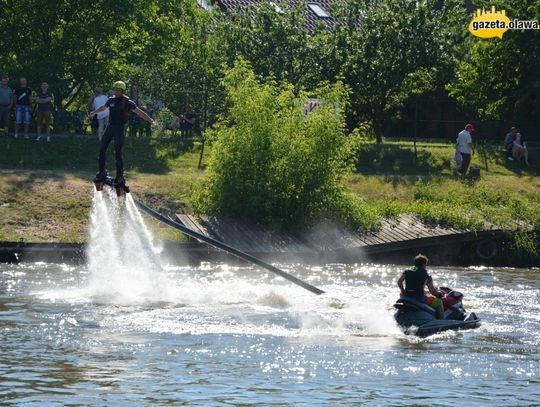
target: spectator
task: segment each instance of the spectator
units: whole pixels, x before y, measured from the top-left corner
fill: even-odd
[[[14,136],[16,138],[18,138],[18,133],[19,125],[24,123],[25,137],[27,139],[29,138],[28,134],[31,117],[31,104],[32,102],[31,97],[32,95],[31,90],[28,86],[26,78],[20,78],[20,84],[15,90],[13,99],[13,103],[16,108],[16,122]]]
[[[37,106],[37,120],[36,118],[37,136],[36,141],[40,141],[41,137],[42,126],[45,126],[47,137],[47,142],[51,142],[50,135],[50,131],[51,119],[53,104],[52,106],[53,96],[51,92],[50,92],[48,84],[44,81],[41,85],[41,89],[38,95],[36,100]]]
[[[92,135],[97,136],[98,136],[98,116],[96,115],[94,116],[93,116],[90,122],[91,127],[92,131]],[[96,96],[95,91],[94,92],[89,99],[87,103],[87,108],[89,114],[93,110],[93,103]]]
[[[151,137],[151,125],[148,121],[143,121],[140,126],[139,129],[139,136],[142,137]],[[141,108],[150,118],[154,119],[154,112],[155,114],[153,107],[150,105]]]
[[[132,99],[134,103],[135,101],[136,106],[140,108],[142,107],[141,103],[141,99],[137,91],[133,91],[131,101]]]
[[[524,160],[526,165],[528,166],[529,165],[528,158],[528,152],[527,148],[526,143],[522,138],[521,134],[520,133],[516,133],[516,137],[514,141],[513,142],[513,146],[512,153],[514,158],[519,162],[523,159]]]
[[[174,115],[171,121],[167,126],[166,128],[172,131],[172,136],[175,137],[176,133],[180,128],[180,117],[175,115]]]
[[[186,137],[193,127],[197,119],[197,114],[194,110],[191,104],[188,104],[186,108],[186,112],[180,116],[180,129],[183,137]]]
[[[458,171],[464,179],[467,174],[468,169],[471,161],[471,155],[474,154],[474,146],[472,142],[471,132],[474,131],[472,124],[468,123],[465,127],[458,135],[456,141],[456,148],[457,152],[461,154],[462,160],[461,166]]]
[[[511,127],[510,132],[506,134],[504,142],[504,144],[506,152],[507,159],[512,161],[513,159],[513,144],[516,137],[517,132],[517,128],[515,127]]]
[[[92,120],[97,117],[97,133],[99,141],[101,142],[102,137],[108,124],[109,116],[109,108],[96,114]],[[91,111],[96,110],[105,104],[109,98],[103,94],[102,88],[97,87],[94,92],[94,96],[92,102]]]
[[[9,78],[5,77],[2,77],[0,85],[0,126],[2,126],[4,135],[9,135],[9,122],[11,110],[13,103],[13,90],[9,86]]]

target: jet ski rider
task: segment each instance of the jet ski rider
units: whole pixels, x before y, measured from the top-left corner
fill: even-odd
[[[401,297],[409,297],[426,304],[436,309],[436,317],[439,319],[444,319],[444,308],[441,298],[444,294],[441,292],[434,286],[432,278],[428,273],[426,269],[428,262],[428,258],[422,254],[418,254],[414,259],[414,267],[411,268],[404,271],[398,280],[397,284],[401,292]],[[427,286],[430,294],[426,295],[424,289],[427,284]],[[405,289],[403,284],[405,281]]]

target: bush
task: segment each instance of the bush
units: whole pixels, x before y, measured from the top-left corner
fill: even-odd
[[[342,83],[325,84],[318,89],[319,107],[307,115],[305,109],[308,98],[305,92],[296,93],[291,84],[278,84],[271,80],[259,82],[248,63],[239,59],[233,68],[226,73],[223,84],[228,100],[228,114],[221,117],[207,136],[215,141],[210,154],[207,175],[195,196],[196,208],[201,213],[241,218],[289,229],[303,228],[318,221],[335,221],[354,226],[366,226],[376,218],[356,198],[346,193],[341,181],[352,169],[359,138],[356,133],[346,136],[343,112],[348,93]]]

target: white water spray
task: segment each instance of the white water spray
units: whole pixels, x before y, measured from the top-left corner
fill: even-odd
[[[91,219],[90,234],[90,240],[87,251],[89,273],[89,288],[93,298],[98,301],[121,303],[127,303],[155,301],[166,295],[168,285],[159,257],[160,250],[154,244],[152,235],[149,231],[129,194],[124,198],[118,198],[112,189],[106,188],[101,192],[94,191]]]
[[[340,285],[330,285],[327,290],[345,298],[343,303],[330,299],[324,300],[283,281],[275,281],[272,277],[250,269],[234,268],[224,265],[211,265],[208,269],[164,268],[160,261],[160,251],[129,193],[125,198],[118,198],[112,189],[106,188],[101,192],[94,192],[91,216],[90,237],[87,254],[89,277],[87,286],[79,292],[79,296],[91,302],[110,305],[145,305],[142,311],[115,318],[113,325],[140,326],[157,332],[192,333],[271,333],[275,335],[311,337],[325,336],[340,337],[352,335],[369,336],[394,336],[399,333],[388,312],[380,307],[380,292],[372,298],[371,285],[346,288]],[[157,309],[145,306],[159,304]],[[66,292],[62,295],[74,295]]]

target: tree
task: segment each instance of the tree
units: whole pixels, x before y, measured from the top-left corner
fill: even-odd
[[[445,40],[442,20],[444,13],[436,8],[435,1],[429,0],[412,1],[404,0],[389,0],[374,4],[361,0],[349,0],[340,11],[340,19],[343,23],[337,26],[335,32],[330,38],[333,43],[329,46],[340,50],[336,63],[342,65],[342,74],[346,82],[352,88],[351,105],[351,114],[356,121],[369,120],[372,125],[378,142],[382,141],[384,126],[392,110],[398,106],[412,93],[420,94],[435,88],[448,57],[448,48]]]
[[[194,8],[191,1],[153,0],[131,0],[119,1],[97,0],[90,2],[71,0],[48,1],[44,0],[0,0],[0,50],[0,64],[6,68],[7,74],[13,77],[26,76],[34,87],[42,81],[48,81],[56,97],[56,103],[66,108],[78,100],[80,93],[90,86],[107,85],[120,78],[127,79],[133,67],[148,63],[160,52],[155,45],[171,40],[174,26],[181,23],[170,13],[175,7]]]
[[[537,121],[540,114],[540,32],[536,30],[508,30],[502,38],[480,39],[472,36],[468,38],[469,51],[459,64],[455,80],[450,82],[447,87],[451,96],[455,98],[459,105],[474,112],[482,120],[503,120],[525,122]],[[540,3],[533,0],[510,0],[495,2],[480,2],[478,6],[488,9],[493,5],[499,10],[505,9],[507,13],[512,19],[531,20],[540,20]]]
[[[322,78],[319,61],[321,49],[315,46],[314,40],[320,32],[326,30],[324,25],[316,27],[313,32],[306,29],[305,12],[305,5],[302,1],[295,6],[282,6],[282,8],[271,2],[262,2],[261,4],[233,12],[218,14],[215,33],[221,40],[220,43],[225,55],[227,66],[231,67],[239,56],[250,62],[255,73],[263,78],[273,77],[279,82],[285,82],[293,84],[296,89],[305,88],[314,89]]]

